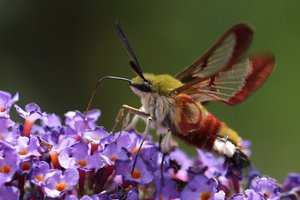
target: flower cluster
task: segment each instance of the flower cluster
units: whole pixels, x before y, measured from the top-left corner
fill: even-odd
[[[149,137],[138,152],[143,138],[133,130],[111,133],[96,123],[101,114],[99,110],[91,110],[85,116],[78,111],[70,111],[65,114],[64,125],[58,115],[42,112],[38,105],[33,103],[26,105],[24,109],[15,104],[18,100],[18,93],[13,97],[8,92],[0,91],[0,199],[8,200],[15,199],[64,199],[71,200],[80,199],[84,200],[93,199],[127,199],[131,200],[140,199],[174,199],[221,200],[226,199],[241,200],[248,199],[252,200],[269,199],[300,199],[300,176],[295,173],[289,174],[283,184],[278,184],[273,178],[261,176],[257,170],[250,169],[248,175],[241,180],[227,178],[224,166],[224,158],[199,150],[197,158],[192,158],[176,146],[169,154],[164,155],[160,152],[158,144]],[[20,117],[24,119],[21,123],[11,120],[11,110],[15,110]]]

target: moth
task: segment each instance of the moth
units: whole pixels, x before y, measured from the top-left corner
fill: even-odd
[[[206,109],[205,104],[211,101],[217,101],[232,106],[237,105],[245,100],[259,88],[271,74],[275,64],[275,56],[271,53],[258,54],[247,57],[243,56],[251,43],[254,33],[253,28],[246,24],[238,24],[227,30],[215,44],[201,57],[174,76],[167,74],[161,74],[143,73],[132,48],[120,25],[116,23],[116,29],[124,46],[130,57],[130,66],[137,76],[132,79],[119,77],[107,76],[99,80],[96,86],[104,79],[116,79],[128,82],[132,91],[140,97],[142,106],[138,109],[126,105],[122,105],[122,109],[127,109],[135,115],[127,128],[134,128],[137,122],[140,118],[147,119],[147,127],[145,133],[150,128],[156,129],[157,133],[163,137],[161,144],[162,152],[166,153],[170,151],[172,138],[174,136],[196,147],[220,154],[226,157],[229,164],[238,169],[242,169],[250,164],[249,159],[245,152],[245,149],[242,143],[242,139],[237,132],[232,129]],[[89,106],[94,95],[94,91]]]

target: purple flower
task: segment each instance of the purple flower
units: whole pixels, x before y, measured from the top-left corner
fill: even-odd
[[[20,161],[19,156],[14,150],[10,149],[4,149],[1,156],[0,157],[0,189],[4,183],[9,182],[11,181],[14,174],[18,169],[19,171],[19,165]],[[1,155],[1,151],[0,154]]]
[[[18,94],[13,97],[7,92],[0,91],[0,199],[37,198],[49,198],[75,200],[79,199],[84,200],[101,200],[122,199],[135,200],[140,198],[147,199],[172,199],[223,200],[227,199],[236,200],[260,200],[269,199],[273,200],[284,199],[291,200],[300,198],[300,174],[290,173],[282,185],[278,185],[274,179],[267,177],[261,177],[259,172],[254,167],[242,181],[228,177],[228,172],[232,172],[233,178],[242,177],[240,171],[232,171],[224,169],[224,157],[218,157],[213,154],[198,150],[198,158],[193,158],[176,147],[169,153],[164,156],[163,166],[161,166],[163,155],[150,136],[144,143],[137,157],[137,153],[143,138],[133,130],[118,132],[114,134],[110,133],[104,128],[96,124],[101,114],[99,110],[90,110],[86,116],[78,111],[70,111],[65,114],[65,120],[61,120],[57,115],[43,113],[39,107],[33,103],[26,105],[24,110],[15,104],[16,112],[25,119],[25,124],[21,125],[10,118],[10,108],[18,99]],[[243,151],[250,155],[249,141],[243,141]],[[54,147],[43,150],[43,145],[48,147],[47,142]],[[33,124],[38,119],[42,120],[40,124]]]
[[[79,200],[94,200],[92,198],[86,195],[84,196]]]
[[[32,171],[31,178],[31,182],[32,182],[37,185],[41,185],[44,180],[45,175],[49,172],[49,165],[48,163],[44,161],[40,161],[40,162],[35,163],[34,169]]]
[[[133,131],[124,131],[116,133],[115,133],[112,141],[110,142],[116,142],[118,145],[118,147],[123,147],[127,149],[131,154],[135,153],[138,149],[141,142],[141,137],[136,133]]]
[[[294,188],[300,187],[300,177],[298,173],[291,173],[289,174],[288,175],[286,179],[285,177],[285,179],[282,186],[281,185],[280,191],[282,192],[286,192],[292,190]]]
[[[224,191],[223,190],[219,190],[218,192],[214,194],[213,199],[214,200],[225,200],[226,199],[226,195]]]
[[[63,174],[61,170],[54,170],[50,172],[45,175],[45,180],[42,185],[42,188],[46,196],[53,198],[60,197],[66,192],[74,188],[78,182],[79,178],[79,174],[77,170],[74,168],[70,168],[66,170],[65,170]]]
[[[36,137],[31,135],[30,138],[26,137],[19,136],[17,143],[15,147],[16,151],[19,155],[21,159],[26,159],[32,156],[36,156],[37,157],[41,155],[39,152],[39,146],[40,148],[39,141]]]
[[[247,189],[246,191],[245,189],[245,195],[246,193],[247,200],[260,200],[266,198],[264,197],[260,194],[251,189]]]
[[[97,149],[103,150],[104,146],[109,143],[106,138],[110,136],[110,134],[102,127],[97,127],[93,130],[89,129],[83,132],[83,140],[89,142],[90,142],[95,145],[99,145],[96,147],[98,148],[94,150],[98,150]],[[100,144],[100,147],[97,147],[99,146]]]
[[[8,114],[12,105],[17,101],[19,100],[19,96],[17,92],[13,98],[12,98],[10,93],[8,93],[4,91],[0,91],[0,116],[9,117],[9,114]]]
[[[247,140],[243,140],[242,143],[243,148],[243,152],[245,152],[247,156],[250,156],[251,154],[250,145],[251,147],[251,141]]]
[[[56,138],[54,137],[44,137],[45,141],[53,145],[52,150],[51,152],[55,152],[59,153],[62,150],[73,145],[77,142],[75,138],[69,137],[68,137],[65,135],[60,135]]]
[[[250,187],[253,180],[258,177],[261,177],[260,172],[254,167],[249,171],[247,181],[247,186]]]
[[[252,189],[247,189],[246,191],[245,189],[245,194],[236,194],[231,197],[231,200],[263,200],[267,198],[262,195],[256,192]]]
[[[139,200],[139,192],[137,188],[133,188],[133,189],[129,191],[127,195],[127,199],[125,200]]]
[[[15,123],[9,118],[4,117],[0,117],[0,128],[1,134],[3,131],[7,131],[8,128],[13,126]]]
[[[58,161],[58,157],[61,151],[71,146],[76,143],[76,142],[75,138],[69,137],[68,137],[65,135],[61,135],[57,137],[57,138],[49,136],[50,137],[43,138],[45,141],[52,145],[52,148],[50,152],[49,152],[53,166],[58,169],[59,167],[60,169],[60,165]]]
[[[78,199],[77,195],[71,194],[73,195],[67,195],[65,198],[65,200],[78,200]],[[84,197],[83,195],[81,199],[80,197],[80,200],[98,200],[98,198],[92,198],[86,195],[84,195]]]
[[[0,141],[3,141],[5,143],[7,142],[11,144],[15,143],[19,135],[14,132],[9,130],[10,129],[16,124],[9,118],[4,117],[0,117]]]
[[[65,114],[65,124],[74,130],[80,132],[80,133],[87,129],[92,129],[92,130],[96,128],[96,122],[100,116],[101,114],[99,110],[96,109],[88,111],[88,112],[85,119],[84,120],[84,116],[81,112],[77,111],[70,111]]]
[[[87,170],[89,170],[97,168],[97,169],[102,167],[107,163],[102,159],[106,158],[100,155],[100,154],[96,152],[93,155],[89,155],[89,148],[87,144],[82,141],[81,141],[69,148],[62,150],[58,158],[59,160],[60,165],[66,169],[75,167]]]
[[[78,200],[78,199],[77,195],[72,194],[70,195],[66,195],[65,200]]]
[[[112,165],[118,160],[124,161],[128,161],[130,158],[129,152],[124,148],[119,148],[116,143],[106,144],[104,151],[101,154],[106,156],[108,159],[108,164]]]
[[[44,127],[55,128],[53,129],[58,128],[62,127],[61,121],[60,117],[59,117],[53,113],[51,114],[47,114],[47,115],[45,114],[42,119],[42,124]]]
[[[279,187],[274,179],[268,177],[264,177],[260,178],[261,177],[257,177],[253,179],[251,185],[253,190],[258,193],[259,193],[266,197],[264,198],[275,200],[280,199]]]
[[[209,179],[205,176],[200,174],[195,176],[188,182],[188,184],[187,185],[181,193],[180,197],[183,199],[198,200],[206,200],[212,197],[213,197],[216,192],[217,183],[216,181],[212,179]]]
[[[134,169],[132,173],[132,171],[135,158],[134,156],[133,159],[129,161],[119,161],[116,166],[116,174],[121,175],[125,181],[133,182],[142,184],[146,184],[150,183],[153,179],[154,178],[153,174],[148,168],[146,164],[142,159],[140,156],[136,159],[136,164]]]
[[[174,176],[172,177],[177,178],[183,181],[187,181],[188,179],[188,170],[194,163],[193,161],[186,153],[179,149],[176,149],[169,154],[168,159],[169,157],[169,162],[176,162],[176,164],[178,164],[180,168],[178,169],[174,169],[171,165],[169,171],[169,172]]]
[[[0,194],[1,200],[7,200],[18,199],[20,198],[20,194],[19,189],[13,186],[1,186],[0,189]]]
[[[21,116],[23,118],[32,122],[36,121],[36,120],[41,118],[43,115],[40,108],[37,104],[33,103],[32,103],[25,105],[25,110],[24,110],[20,107],[17,105],[15,105],[16,110],[20,117]]]
[[[147,165],[150,170],[154,172],[155,171],[159,169],[160,169],[161,162],[162,158],[162,154],[154,144],[147,142],[145,143],[144,143],[140,151],[140,154],[144,161]]]
[[[155,182],[156,190],[155,195],[156,199],[173,199],[178,198],[180,194],[177,188],[176,182],[174,180],[169,173],[164,173],[164,185],[162,185],[162,179],[160,170],[159,170],[155,172]]]
[[[240,194],[235,194],[229,199],[232,200],[247,200],[244,194],[242,194],[238,193]]]
[[[89,126],[92,130],[93,129],[97,126],[96,122],[97,122],[101,115],[101,111],[97,109],[92,109],[94,110],[89,110],[86,116],[86,121],[88,121]]]
[[[218,176],[224,176],[226,172],[226,171],[224,168],[224,158],[222,157],[217,157],[213,154],[208,152],[205,152],[199,149],[197,149],[200,159],[200,165],[201,163],[202,167],[207,166],[208,168],[205,173],[206,176],[210,178],[212,178]]]
[[[25,110],[24,110],[20,107],[17,105],[15,105],[16,110],[19,115],[20,116],[25,119],[25,121],[23,129],[23,136],[27,136],[27,138],[30,134],[30,132],[35,121],[41,118],[46,114],[42,113],[40,108],[37,104],[33,103],[32,103],[25,105]]]
[[[100,193],[102,194],[96,194],[92,196],[92,200],[113,200],[109,194],[105,193]],[[114,199],[116,199],[115,197]]]

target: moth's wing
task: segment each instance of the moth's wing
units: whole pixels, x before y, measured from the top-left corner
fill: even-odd
[[[180,92],[190,95],[195,99],[200,102],[212,101],[216,100],[230,105],[237,105],[248,97],[262,85],[269,76],[274,68],[275,62],[275,58],[273,54],[261,54],[259,55],[255,55],[248,58],[243,61],[233,65],[230,70],[225,71],[217,73],[216,75],[194,85]]]
[[[215,44],[212,48],[207,51],[204,55],[182,71],[175,76],[178,80],[185,84],[180,88],[175,89],[178,91],[184,90],[192,85],[193,85],[214,76],[218,73],[230,69],[234,63],[236,63],[247,49],[252,41],[253,33],[253,29],[249,26],[245,24],[237,24],[227,31],[223,35]]]

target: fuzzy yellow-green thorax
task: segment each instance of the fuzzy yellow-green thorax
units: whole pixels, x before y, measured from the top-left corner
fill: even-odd
[[[155,74],[145,73],[144,76],[150,84],[152,87],[152,91],[150,92],[155,92],[161,95],[166,95],[170,94],[170,92],[179,87],[183,85],[180,81],[173,77],[167,74],[153,75]],[[144,81],[143,79],[138,76],[134,78],[133,77],[132,82],[133,84],[137,84],[138,85],[143,83]]]

